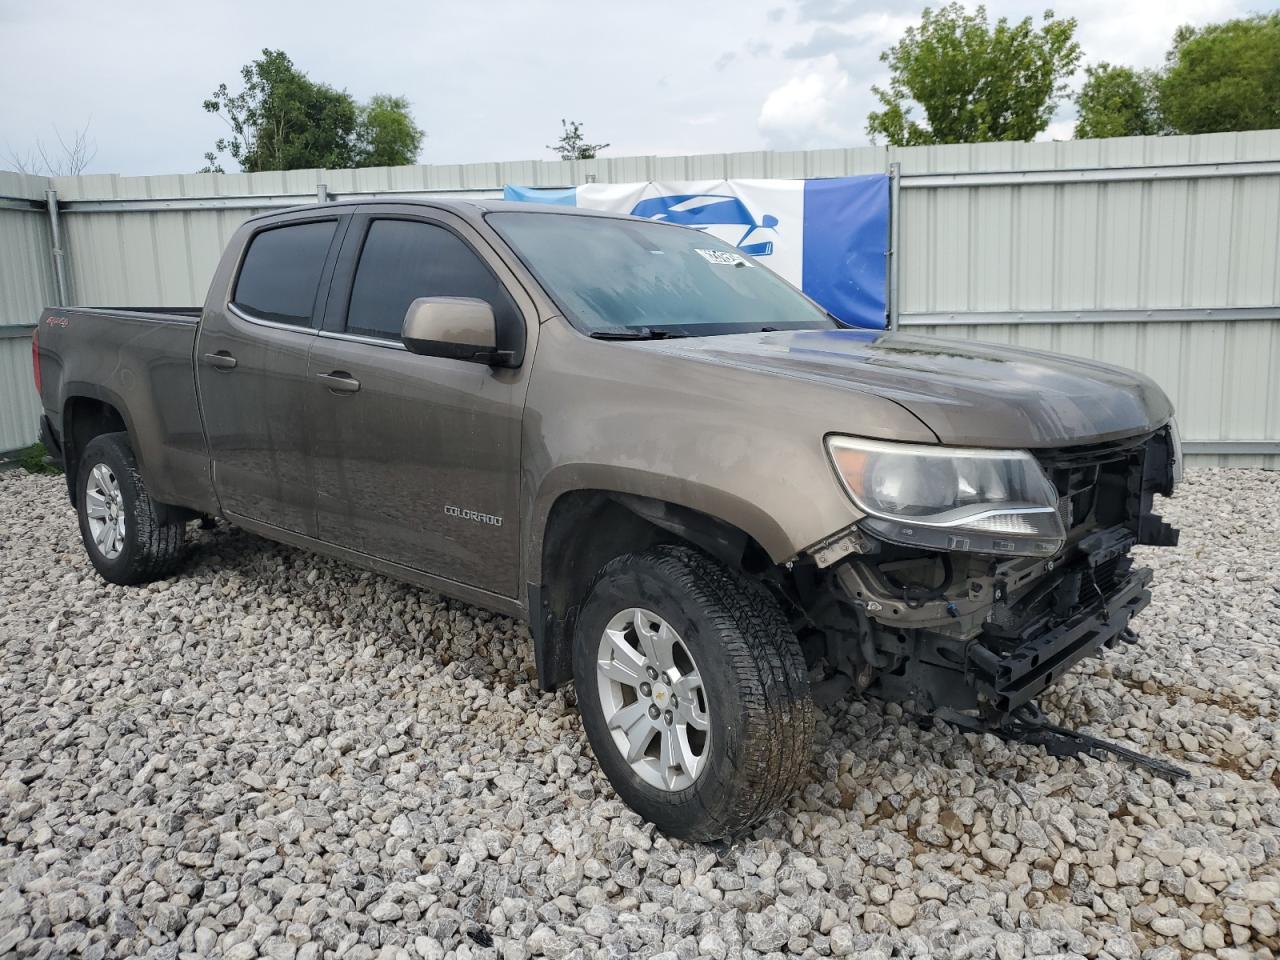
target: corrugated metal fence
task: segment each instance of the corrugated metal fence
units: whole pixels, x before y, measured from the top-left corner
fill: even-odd
[[[200,303],[222,247],[237,224],[257,211],[333,196],[499,196],[503,185],[568,186],[588,182],[837,176],[890,171],[894,176],[890,308],[898,324],[940,334],[1030,345],[1120,363],[1153,375],[1175,399],[1184,435],[1201,463],[1280,464],[1280,291],[1280,131],[1200,136],[909,148],[868,147],[838,150],[454,165],[229,175],[55,178],[51,180],[0,174],[0,451],[32,440],[35,405],[30,387],[28,329],[42,305],[56,300],[44,190],[57,190],[70,303],[186,306]]]
[[[39,406],[32,384],[30,330],[44,305],[55,302],[49,221],[44,207],[48,180],[0,171],[0,453],[34,441]]]

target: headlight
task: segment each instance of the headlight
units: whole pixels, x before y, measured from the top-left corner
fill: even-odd
[[[1033,457],[1025,451],[935,447],[829,436],[826,443],[835,470],[855,504],[868,516],[862,523],[871,531],[892,542],[968,552],[1044,556],[1056,555],[1065,541],[1065,532],[1058,508],[1058,493]]]

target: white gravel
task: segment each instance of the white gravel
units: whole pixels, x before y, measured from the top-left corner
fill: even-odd
[[[1184,529],[1182,548],[1145,553],[1158,569],[1156,599],[1139,623],[1144,642],[1079,668],[1046,702],[1054,718],[1185,762],[1195,779],[1174,786],[1118,763],[1051,759],[1038,750],[904,721],[894,707],[859,701],[820,726],[810,785],[764,827],[729,850],[666,841],[623,806],[596,769],[568,695],[536,693],[525,625],[226,528],[195,533],[181,577],[136,590],[105,585],[86,562],[61,480],[0,473],[0,957],[438,958],[782,956],[1116,957],[1273,956],[1280,940],[1280,473],[1213,470],[1192,473],[1166,514]]]

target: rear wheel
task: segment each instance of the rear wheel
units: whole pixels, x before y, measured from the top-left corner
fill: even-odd
[[[814,718],[803,657],[785,618],[763,586],[695,550],[678,546],[664,546],[611,561],[597,576],[575,625],[574,682],[583,722],[599,762],[622,800],[668,835],[695,840],[709,840],[742,833],[770,815],[799,786],[808,763]]]
[[[154,502],[147,492],[125,432],[95,436],[86,446],[80,458],[77,486],[77,506],[81,533],[89,558],[103,579],[122,585],[133,585],[167,577],[176,569],[185,533],[185,523],[171,517],[167,508]]]

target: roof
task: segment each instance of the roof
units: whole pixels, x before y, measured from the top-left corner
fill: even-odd
[[[533,212],[577,216],[632,219],[621,214],[553,204],[480,198],[434,197],[409,196],[403,197],[383,197],[346,199],[296,206],[264,212],[248,219],[255,220],[308,211],[332,211],[336,208],[355,206],[419,206],[429,209],[446,210],[465,216],[491,212]]]

